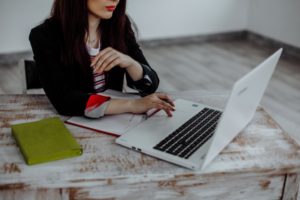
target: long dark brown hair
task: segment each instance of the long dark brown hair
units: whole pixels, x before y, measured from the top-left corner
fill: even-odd
[[[56,20],[60,25],[63,37],[63,47],[61,53],[61,59],[64,64],[69,65],[78,64],[84,69],[90,65],[90,60],[86,49],[85,36],[88,30],[88,15],[87,0],[55,0],[52,9],[50,19]],[[102,19],[100,23],[101,41],[101,48],[110,46],[121,52],[126,53],[127,51],[127,46],[126,42],[130,37],[134,37],[134,33],[132,29],[130,21],[126,14],[126,0],[120,0],[119,3],[114,12],[112,18],[105,20]]]

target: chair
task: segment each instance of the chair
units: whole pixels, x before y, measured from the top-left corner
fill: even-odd
[[[43,90],[41,82],[40,82],[36,66],[35,62],[32,60],[21,60],[20,64],[21,72],[22,70],[24,75],[23,82],[23,94],[44,94],[44,90]]]

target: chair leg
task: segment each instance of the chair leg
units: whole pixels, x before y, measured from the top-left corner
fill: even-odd
[[[22,94],[27,94],[27,86],[26,79],[25,64],[25,60],[23,59],[21,59],[18,64],[18,67],[20,71],[22,84]]]

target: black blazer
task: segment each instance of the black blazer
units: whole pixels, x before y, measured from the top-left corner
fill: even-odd
[[[90,68],[90,72],[88,76],[83,76],[82,72],[78,66],[66,66],[61,62],[60,58],[62,35],[57,21],[49,19],[42,24],[32,29],[30,33],[29,38],[32,48],[40,80],[47,96],[59,114],[73,116],[83,116],[86,104],[90,96],[95,93],[93,85],[93,80],[92,69],[88,66]],[[135,38],[131,38],[130,41],[126,41],[128,48],[128,55],[134,59],[142,65],[144,78],[138,81],[133,81],[126,71],[126,70],[119,67],[115,67],[107,73],[106,80],[106,88],[122,91],[124,74],[126,74],[126,78],[128,86],[139,91],[142,96],[155,92],[159,84],[159,79],[155,71],[150,67],[137,43]],[[146,81],[145,77],[150,78],[150,82]]]

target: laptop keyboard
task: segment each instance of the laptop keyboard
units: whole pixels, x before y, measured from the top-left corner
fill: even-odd
[[[222,112],[208,108],[204,108],[198,113],[169,135],[156,145],[153,148],[161,151],[187,159],[198,149],[210,138],[211,138],[216,129],[217,123],[220,117]]]

